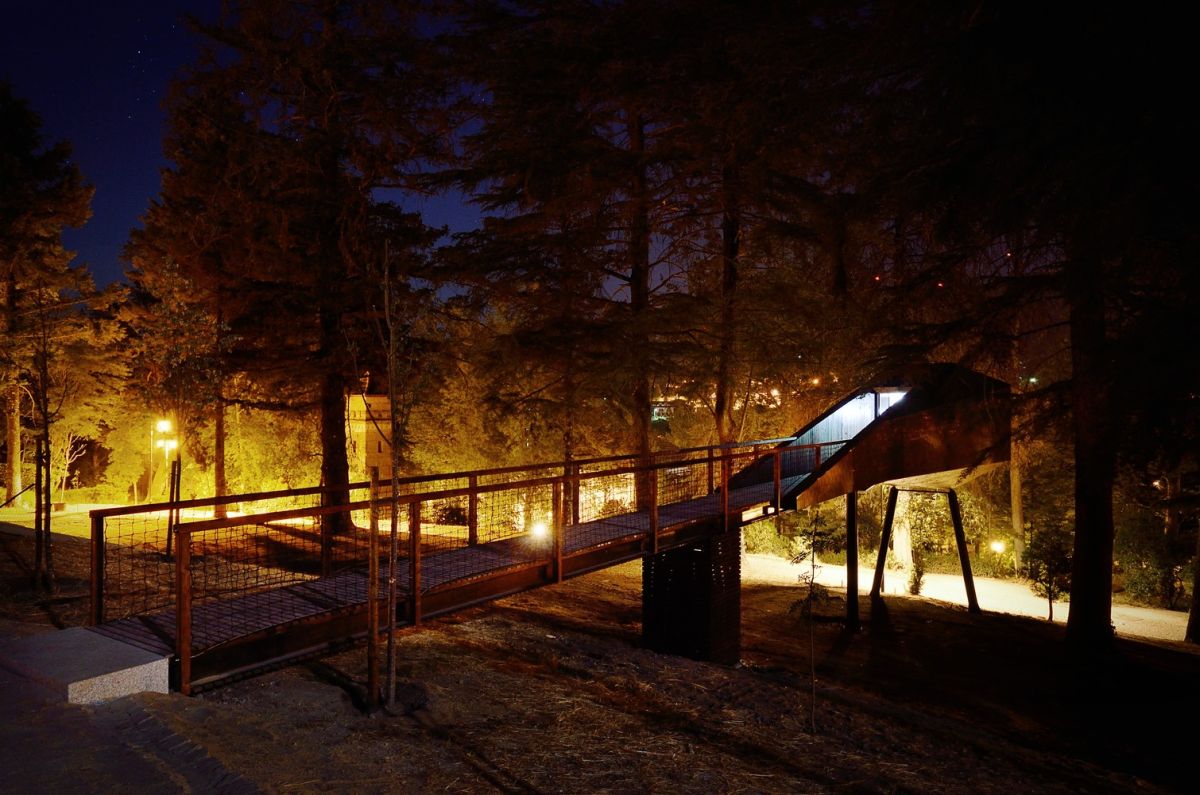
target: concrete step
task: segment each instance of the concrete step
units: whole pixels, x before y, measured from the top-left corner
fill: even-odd
[[[39,683],[55,695],[73,704],[93,704],[140,692],[167,693],[169,685],[168,658],[79,627],[75,627],[53,632],[45,632],[25,637],[0,639],[0,666]]]

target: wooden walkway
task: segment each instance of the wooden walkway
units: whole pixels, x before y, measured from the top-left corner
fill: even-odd
[[[422,616],[433,617],[495,598],[642,557],[654,551],[650,511],[640,511],[567,526],[563,531],[563,571],[551,572],[554,553],[551,539],[524,536],[423,554],[420,571],[422,597],[430,602]],[[214,651],[250,639],[261,639],[286,633],[288,628],[340,614],[361,618],[367,604],[368,576],[364,566],[298,584],[192,605],[192,649],[197,660]],[[666,550],[696,541],[720,525],[723,507],[720,493],[658,507],[658,551]],[[121,619],[94,626],[91,630],[165,656],[176,653],[176,612],[171,609]],[[729,489],[729,511],[739,525],[741,513],[773,504],[775,487],[773,481]],[[411,592],[409,565],[405,563],[398,572],[399,603],[402,611]],[[805,474],[782,479],[784,491],[796,487]],[[380,599],[386,595],[386,565],[381,566]],[[410,623],[408,615],[397,615],[402,626]]]

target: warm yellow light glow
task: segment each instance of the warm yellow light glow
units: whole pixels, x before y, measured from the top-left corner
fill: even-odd
[[[1001,540],[995,540],[990,543],[990,548],[993,552],[998,553],[1003,553],[1006,548],[1005,542]]]
[[[811,378],[810,383],[815,386],[819,386],[822,380],[818,377],[815,377]]]
[[[531,534],[534,538],[541,539],[547,537],[549,533],[549,528],[545,522],[535,522],[530,529]]]
[[[155,426],[156,431],[160,433],[169,433],[172,429],[172,424],[170,419],[160,419],[156,421]]]
[[[156,447],[161,449],[172,450],[176,448],[178,444],[177,440],[173,439],[160,439],[156,441]]]

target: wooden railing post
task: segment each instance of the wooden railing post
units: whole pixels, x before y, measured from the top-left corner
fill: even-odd
[[[568,460],[563,467],[563,486],[562,509],[564,526],[579,523],[579,508],[580,504],[579,487],[579,466]]]
[[[420,501],[414,501],[409,506],[410,564],[410,613],[413,626],[418,626],[421,622],[421,505]]]
[[[817,443],[814,447],[814,456],[813,471],[819,468],[821,464],[821,445]]]
[[[652,542],[652,552],[656,555],[659,551],[659,494],[658,471],[655,467],[650,470],[649,490],[650,494],[649,517],[649,525]]]
[[[175,650],[179,667],[180,691],[185,695],[191,695],[192,617],[192,580],[190,563],[191,551],[191,542],[190,531],[185,527],[177,531],[175,560],[176,566],[176,645]]]
[[[778,448],[774,451],[773,458],[773,473],[775,518],[776,530],[778,534],[782,531],[781,514],[782,516],[782,448]]]
[[[577,464],[571,465],[571,478],[569,482],[569,486],[571,498],[571,513],[569,521],[572,525],[581,523],[580,504],[581,478],[580,479],[581,467]]]
[[[470,474],[468,480],[468,485],[469,489],[468,498],[468,545],[473,546],[478,544],[478,476],[475,474]]]
[[[555,480],[552,485],[552,499],[551,503],[552,515],[553,563],[555,581],[561,583],[563,579],[563,536],[565,524],[563,520],[564,494],[563,490],[564,480]]]
[[[714,449],[711,445],[707,451],[707,478],[708,494],[712,494],[715,490],[714,477]]]
[[[723,531],[728,532],[730,528],[730,500],[729,489],[730,471],[732,463],[729,449],[723,449],[721,459],[721,505],[722,525]]]
[[[90,595],[90,624],[94,626],[104,622],[104,609],[105,589],[104,585],[105,561],[104,520],[103,516],[91,516],[91,572]]]
[[[370,708],[378,707],[380,694],[379,681],[379,540],[378,536],[379,524],[379,467],[370,467],[370,499],[368,548],[367,617],[367,653],[368,661],[367,684],[367,703]]]

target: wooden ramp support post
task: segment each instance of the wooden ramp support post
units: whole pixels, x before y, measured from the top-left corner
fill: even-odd
[[[470,474],[468,477],[468,546],[474,546],[478,544],[478,508],[479,504],[478,485],[478,474]]]
[[[740,656],[740,606],[741,584],[739,532],[716,532],[699,544],[648,555],[643,558],[643,638],[645,645],[653,651],[726,664],[736,664]]]
[[[960,508],[955,490],[949,489],[947,494],[959,557],[965,585],[968,604],[968,612],[976,614],[982,613],[978,602],[973,580],[973,576],[966,544]]]
[[[185,695],[191,695],[192,663],[192,585],[191,560],[191,533],[184,527],[178,532],[175,561],[176,577],[176,640],[175,650],[179,691]]]
[[[899,490],[890,486],[886,507],[880,541],[879,549],[870,596],[873,611],[878,601],[882,599],[881,593],[884,585],[884,578],[887,554],[891,539],[897,505]]]
[[[846,495],[846,526],[847,532],[846,555],[846,629],[853,631],[861,629],[858,601],[858,550],[857,505],[857,492],[851,492]]]

